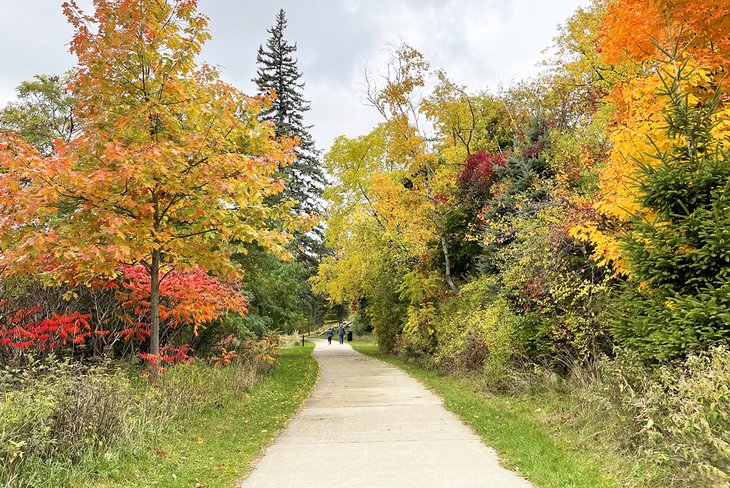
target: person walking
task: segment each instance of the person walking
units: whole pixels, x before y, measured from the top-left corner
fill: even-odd
[[[339,342],[340,344],[344,344],[345,328],[343,324],[340,324],[339,328],[338,329]]]
[[[329,344],[331,345],[333,334],[334,336],[333,328],[331,327],[329,327],[326,333],[327,337],[328,343]]]

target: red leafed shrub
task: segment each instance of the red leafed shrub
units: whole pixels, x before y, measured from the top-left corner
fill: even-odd
[[[484,151],[477,151],[469,156],[462,171],[457,178],[457,184],[464,193],[476,201],[480,201],[489,197],[491,185],[494,183],[495,174],[495,167],[504,167],[506,159],[505,155],[501,154],[488,153]]]
[[[222,346],[220,354],[217,356],[212,358],[212,363],[216,366],[230,366],[234,359],[238,357],[238,354],[233,350],[227,350],[225,346]]]
[[[248,301],[233,286],[208,274],[199,267],[188,271],[168,270],[160,284],[160,318],[165,325],[174,329],[182,325],[192,325],[195,329],[212,321],[230,311],[243,315],[247,312]],[[123,269],[124,277],[117,296],[124,311],[119,315],[128,326],[117,334],[126,340],[136,339],[143,342],[149,335],[150,277],[143,265],[127,266]]]
[[[38,317],[43,310],[43,307],[32,307],[17,310],[6,316],[4,323],[0,324],[0,344],[5,348],[19,350],[29,350],[44,351],[66,347],[73,347],[83,343],[94,334],[101,335],[108,334],[108,331],[98,330],[93,330],[89,323],[91,314],[83,314],[76,312],[66,315],[53,313],[50,317]]]
[[[234,334],[230,334],[223,338],[220,343],[221,351],[219,355],[211,359],[212,363],[216,366],[230,366],[234,359],[238,357],[238,354],[233,349],[229,350],[230,346],[234,342],[235,338]],[[235,347],[235,344],[232,345]]]
[[[150,366],[154,367],[158,373],[162,374],[166,371],[166,367],[181,364],[189,364],[196,357],[191,354],[191,347],[187,344],[177,348],[168,345],[161,348],[158,355],[146,353],[137,355],[141,360]],[[149,370],[142,373],[142,375],[151,374]]]

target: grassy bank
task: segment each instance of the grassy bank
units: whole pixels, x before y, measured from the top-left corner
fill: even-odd
[[[356,341],[351,344],[356,350],[400,367],[418,379],[443,399],[446,407],[468,424],[488,445],[496,449],[504,466],[509,467],[528,479],[537,487],[609,488],[630,485],[614,481],[603,469],[607,464],[619,469],[632,469],[620,459],[604,457],[609,453],[602,453],[591,440],[569,429],[561,430],[558,424],[553,422],[556,406],[551,402],[542,403],[533,399],[495,396],[484,393],[475,380],[448,376],[382,353],[374,342]]]
[[[312,346],[283,348],[275,367],[270,362],[241,357],[228,367],[216,367],[203,360],[171,368],[151,387],[138,375],[139,369],[125,360],[92,365],[55,359],[21,368],[0,368],[0,438],[0,487],[26,488],[52,488],[88,485],[107,486],[183,486],[228,487],[239,479],[309,393],[317,377],[317,365],[311,356]]]
[[[200,414],[168,427],[157,451],[137,459],[120,462],[113,473],[99,485],[109,487],[142,487],[155,486],[162,487],[195,486],[199,484],[207,488],[229,487],[249,471],[252,463],[296,411],[303,400],[307,397],[317,378],[317,364],[311,356],[313,345],[308,342],[304,348],[295,346],[283,349],[278,365],[271,375],[258,382],[247,394],[236,394],[221,392],[219,401],[203,410]]]

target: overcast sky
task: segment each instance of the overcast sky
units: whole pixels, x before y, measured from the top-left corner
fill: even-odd
[[[364,69],[377,70],[387,43],[408,42],[424,54],[434,69],[444,69],[453,81],[467,86],[470,91],[497,89],[535,74],[544,49],[550,46],[558,24],[564,22],[577,7],[587,5],[587,0],[252,0],[200,0],[200,10],[209,16],[212,39],[204,48],[202,60],[221,67],[225,80],[252,94],[256,50],[267,38],[267,30],[273,23],[278,8],[286,9],[289,24],[285,36],[289,41],[297,43],[299,66],[306,84],[305,95],[313,106],[305,121],[314,125],[313,134],[319,148],[326,150],[337,135],[355,136],[364,133],[379,120],[376,111],[362,104]],[[14,99],[14,89],[20,82],[37,74],[60,74],[71,68],[76,60],[67,52],[72,30],[61,13],[61,0],[0,0],[2,7],[0,15],[0,106]],[[90,6],[91,0],[79,0],[81,6]]]

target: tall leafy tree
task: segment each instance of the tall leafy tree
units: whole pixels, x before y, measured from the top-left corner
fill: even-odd
[[[38,75],[31,80],[23,81],[17,88],[18,101],[10,103],[0,111],[0,129],[17,133],[25,140],[31,143],[43,154],[47,156],[54,152],[54,141],[60,139],[69,140],[78,128],[73,111],[74,101],[66,86],[66,77]]]
[[[141,264],[149,278],[150,354],[160,354],[160,283],[170,276],[170,270],[198,268],[225,276],[239,275],[241,267],[229,258],[240,244],[255,242],[284,256],[292,214],[288,207],[266,205],[264,201],[284,189],[274,172],[292,156],[290,140],[275,135],[258,117],[263,101],[246,96],[220,80],[215,69],[194,61],[209,36],[206,17],[198,13],[196,0],[163,2],[156,0],[96,0],[94,15],[83,13],[73,1],[64,5],[66,16],[76,30],[70,48],[78,58],[78,67],[72,83],[77,115],[84,128],[67,142],[58,140],[54,154],[47,158],[18,136],[8,135],[0,139],[0,269],[15,273],[39,273],[56,282],[88,283],[100,276],[117,276],[121,264]]]
[[[325,180],[314,141],[310,133],[311,126],[307,126],[304,121],[304,115],[311,107],[303,95],[304,84],[294,55],[298,46],[287,41],[284,36],[284,31],[287,25],[284,9],[278,12],[275,25],[266,31],[271,35],[264,46],[260,46],[257,55],[257,75],[254,81],[258,88],[260,94],[265,95],[273,92],[275,97],[271,105],[262,111],[260,119],[272,122],[277,135],[299,139],[295,160],[290,164],[279,168],[287,181],[284,197],[295,200],[295,211],[310,215],[319,214],[322,210],[322,194]],[[299,236],[296,242],[300,256],[316,262],[321,251],[321,232],[316,230],[313,234]]]

